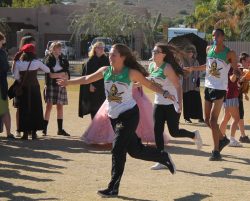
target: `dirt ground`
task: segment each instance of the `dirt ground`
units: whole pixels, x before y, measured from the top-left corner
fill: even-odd
[[[87,145],[80,141],[80,137],[91,121],[89,117],[79,118],[77,114],[78,108],[78,87],[70,88],[69,90],[69,106],[65,106],[65,130],[71,134],[71,137],[60,137],[56,135],[57,128],[55,107],[53,110],[49,124],[47,137],[42,137],[40,132],[38,132],[40,139],[35,141],[23,141],[19,140],[13,141],[7,141],[3,133],[1,134],[0,141],[0,201],[11,200],[24,201],[40,200],[91,201],[107,199],[101,198],[96,194],[97,190],[107,186],[110,178],[111,162],[110,146],[93,146]],[[250,144],[246,144],[241,148],[226,147],[222,153],[223,157],[223,161],[217,162],[212,162],[208,160],[212,147],[212,139],[210,130],[206,127],[197,123],[189,125],[183,123],[183,118],[181,118],[181,127],[191,130],[199,130],[202,136],[204,144],[202,151],[198,151],[192,141],[188,139],[175,139],[170,141],[166,148],[171,154],[177,168],[177,174],[173,176],[167,170],[153,171],[149,169],[154,163],[134,159],[128,156],[125,171],[121,183],[119,197],[109,199],[112,200],[145,201],[195,201],[204,200],[229,201],[233,200],[238,201],[247,201],[250,197]],[[247,134],[250,135],[250,109],[249,102],[245,102],[245,115]],[[15,132],[15,111],[10,102],[10,108],[12,119],[12,131]],[[152,93],[148,94],[152,100]],[[237,139],[239,136],[239,132],[237,132]]]

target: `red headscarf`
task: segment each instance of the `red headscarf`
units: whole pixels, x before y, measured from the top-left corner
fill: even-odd
[[[28,44],[24,45],[21,49],[21,51],[27,53],[31,53],[35,54],[35,46],[32,44]]]

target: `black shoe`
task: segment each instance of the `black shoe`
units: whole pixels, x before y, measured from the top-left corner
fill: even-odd
[[[187,123],[191,123],[193,122],[189,119],[185,119],[185,122]]]
[[[229,144],[230,142],[230,141],[226,136],[221,140],[219,140],[219,152],[221,152],[223,148]]]
[[[27,132],[23,132],[23,136],[19,139],[24,140],[28,140],[28,137],[29,133]]]
[[[7,134],[7,139],[10,140],[15,140],[16,139],[13,134],[9,134],[8,136]]]
[[[221,160],[221,156],[219,151],[212,151],[212,154],[209,158],[210,161],[220,161]]]
[[[240,142],[243,143],[250,143],[250,140],[248,136],[241,136],[239,139]]]
[[[32,132],[32,140],[34,140],[38,138],[37,135],[37,133],[36,132]]]
[[[58,131],[57,134],[57,135],[70,136],[70,134],[69,134],[64,130],[60,130],[62,131]]]
[[[103,189],[105,190],[101,190],[97,191],[97,194],[103,197],[113,197],[118,196],[118,191],[117,190]]]
[[[166,152],[163,153],[166,155],[166,160],[162,163],[160,164],[166,165],[164,166],[168,166],[167,167],[171,173],[171,174],[175,174],[176,172],[176,168],[174,162],[172,160],[170,155]]]
[[[43,130],[42,132],[44,137],[45,136],[47,135],[47,130]]]
[[[205,123],[204,119],[199,119],[198,122],[201,123]]]

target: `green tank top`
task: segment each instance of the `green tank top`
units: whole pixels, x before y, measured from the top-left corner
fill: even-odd
[[[132,92],[133,83],[130,79],[129,74],[129,68],[125,66],[120,74],[113,74],[113,70],[112,66],[109,66],[104,73],[104,81],[106,98],[108,101],[108,116],[113,119],[116,118],[122,113],[134,107],[136,104],[135,100],[133,99]]]

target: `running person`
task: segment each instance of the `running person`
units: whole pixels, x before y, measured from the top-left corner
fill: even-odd
[[[200,70],[206,70],[205,83],[205,121],[207,125],[211,128],[213,138],[214,146],[211,156],[208,160],[214,161],[221,160],[221,155],[220,153],[225,146],[229,144],[230,140],[225,136],[220,131],[218,123],[218,119],[224,99],[226,95],[226,91],[228,86],[228,73],[231,66],[234,70],[233,74],[234,73],[238,78],[240,73],[237,66],[237,58],[235,52],[226,47],[223,42],[224,40],[224,31],[221,29],[216,29],[212,32],[214,44],[207,47],[207,64],[199,67],[190,67],[185,69],[189,71]]]
[[[179,129],[179,121],[182,109],[182,86],[181,82],[180,77],[183,73],[181,69],[176,61],[172,52],[171,53],[170,46],[159,43],[155,45],[152,54],[153,62],[149,66],[149,71],[150,75],[149,79],[156,83],[164,89],[168,91],[175,96],[176,101],[171,101],[173,100],[163,98],[161,94],[157,93],[155,94],[154,107],[154,130],[156,145],[159,151],[164,151],[164,140],[163,135],[165,122],[167,122],[168,129],[171,136],[176,138],[180,138],[187,137],[193,139],[198,149],[202,149],[202,140],[199,131],[191,132],[184,129]],[[165,168],[162,164],[158,163],[151,167],[151,169],[156,170],[160,169]]]
[[[113,142],[112,153],[112,175],[111,180],[107,188],[103,190],[99,190],[97,193],[102,196],[117,196],[121,179],[124,169],[127,153],[133,157],[142,160],[159,162],[167,166],[173,175],[175,172],[175,167],[168,153],[152,147],[148,147],[143,145],[135,133],[139,120],[139,111],[135,101],[132,96],[132,90],[133,82],[139,82],[143,85],[167,98],[174,98],[169,93],[145,78],[146,72],[142,66],[138,63],[128,47],[122,44],[116,44],[112,46],[109,56],[111,66],[102,67],[93,74],[70,80],[62,79],[58,80],[58,84],[64,86],[71,84],[88,84],[104,78],[105,91],[108,102],[108,116],[110,117],[111,123],[115,133],[115,138]]]

